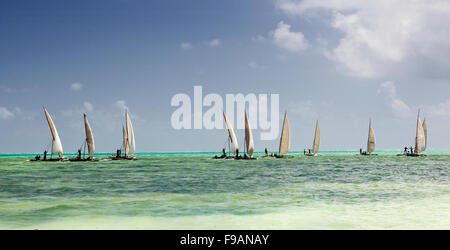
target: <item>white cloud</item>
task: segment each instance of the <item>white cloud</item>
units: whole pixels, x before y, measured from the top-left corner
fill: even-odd
[[[253,69],[254,69],[258,68],[258,64],[256,62],[252,61],[248,63],[248,66]]]
[[[191,49],[193,47],[191,43],[186,42],[182,42],[180,45],[181,48],[184,49]]]
[[[76,82],[74,83],[72,83],[70,87],[70,89],[74,91],[78,91],[82,89],[83,85],[82,83]]]
[[[450,100],[446,100],[440,104],[428,106],[426,108],[427,112],[431,117],[444,120],[450,120]]]
[[[214,39],[208,42],[207,43],[208,46],[212,47],[216,47],[220,45],[221,41],[218,39]]]
[[[295,103],[292,105],[289,111],[289,113],[293,113],[292,114],[300,117],[303,119],[315,119],[318,117],[318,113],[314,110],[312,101],[310,100],[306,101],[304,101]]]
[[[122,110],[128,109],[127,105],[126,107],[126,102],[123,100],[119,100],[115,102],[115,106]]]
[[[397,94],[396,87],[394,83],[390,81],[386,81],[386,82],[381,83],[379,87],[379,93],[385,94],[388,102],[394,115],[397,117],[402,118],[408,117],[412,114],[411,109],[406,103],[397,97]]]
[[[7,107],[0,107],[0,119],[2,119],[6,120],[11,118],[14,117],[14,113],[6,108]]]
[[[83,104],[84,108],[88,111],[90,112],[93,111],[93,107],[92,103],[85,101]]]
[[[404,67],[408,64],[414,63],[419,64],[425,59],[450,70],[450,44],[447,39],[450,35],[450,29],[447,28],[450,23],[450,1],[444,0],[388,0],[368,1],[346,0],[305,0],[301,1],[287,0],[277,0],[277,7],[286,13],[292,15],[305,15],[313,13],[319,16],[327,15],[331,17],[330,26],[342,32],[343,36],[336,47],[330,49],[329,58],[337,63],[349,74],[361,77],[370,78],[383,76],[397,70],[396,66]]]
[[[252,41],[257,42],[263,43],[267,40],[266,39],[265,37],[261,35],[257,35],[256,37],[252,37]]]
[[[308,45],[305,39],[304,40],[304,35],[300,32],[294,32],[290,31],[291,26],[281,21],[278,25],[276,30],[273,33],[273,40],[275,44],[279,47],[290,51],[295,52],[301,51],[307,49]]]

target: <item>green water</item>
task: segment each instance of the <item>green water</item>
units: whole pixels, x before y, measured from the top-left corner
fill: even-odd
[[[139,161],[61,162],[26,162],[30,155],[0,155],[0,229],[435,229],[450,229],[450,153],[432,152],[426,158],[396,157],[395,153],[385,152],[376,157],[362,157],[353,152],[328,152],[319,157],[304,157],[300,153],[289,159],[259,159],[255,161],[213,160],[209,153],[177,154],[139,154]]]

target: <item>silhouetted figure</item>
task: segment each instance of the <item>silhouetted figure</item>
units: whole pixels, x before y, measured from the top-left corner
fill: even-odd
[[[304,149],[304,155],[306,155],[306,149]]]
[[[116,158],[120,158],[120,155],[121,151],[119,148],[116,152]]]
[[[77,159],[81,159],[81,149],[78,149],[78,154]]]
[[[406,154],[408,150],[407,146],[405,146],[404,149],[404,153]]]
[[[311,154],[311,149],[308,149],[308,154]]]
[[[40,160],[40,155],[36,155],[35,159],[36,161]]]
[[[236,153],[235,158],[238,159],[239,157],[239,149],[236,149]]]
[[[249,158],[245,152],[243,158],[246,159],[248,159]]]
[[[47,150],[44,151],[44,155],[43,159],[46,160],[47,156]]]
[[[224,147],[222,150],[222,157],[226,157],[226,151]]]
[[[268,151],[266,147],[265,150],[265,155],[268,156]]]
[[[410,153],[413,154],[413,149],[414,148],[410,147]]]
[[[360,154],[362,155],[363,154],[362,149],[361,147],[360,149]]]

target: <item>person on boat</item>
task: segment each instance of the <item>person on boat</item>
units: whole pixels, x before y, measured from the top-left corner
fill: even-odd
[[[412,155],[413,153],[413,147],[410,147],[410,151]]]
[[[265,150],[265,155],[268,156],[268,151],[266,147]]]
[[[308,149],[308,154],[311,154],[311,149]]]
[[[306,155],[306,149],[304,149],[304,155]]]
[[[119,148],[116,152],[116,158],[120,158],[121,152],[121,151]]]
[[[44,154],[43,160],[46,160],[47,156],[47,149],[46,151],[45,149]]]
[[[81,160],[81,149],[78,149],[78,156],[75,158],[79,160],[80,158]]]
[[[278,157],[278,154],[276,153],[275,152],[274,157]]]
[[[222,156],[224,159],[227,155],[226,156],[226,151],[224,147],[222,150]]]
[[[363,154],[362,149],[361,147],[360,149],[360,154],[362,155]]]
[[[247,154],[245,152],[243,158],[244,159],[248,159],[249,158]]]
[[[240,158],[239,155],[239,149],[236,149],[236,152],[235,159],[239,159]]]
[[[408,150],[407,146],[405,146],[404,149],[404,153],[406,154]]]
[[[36,161],[40,160],[40,155],[36,155],[35,158]]]

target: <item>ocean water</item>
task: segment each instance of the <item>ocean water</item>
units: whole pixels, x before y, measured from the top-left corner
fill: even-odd
[[[63,162],[26,162],[33,155],[0,155],[0,229],[450,229],[450,152],[430,152],[427,157],[396,157],[394,152],[381,152],[375,157],[363,157],[354,152],[326,152],[318,157],[308,157],[294,153],[294,158],[278,159],[266,158],[253,161],[213,160],[210,153],[160,154],[139,154],[137,161]],[[97,155],[101,158],[107,155]]]

